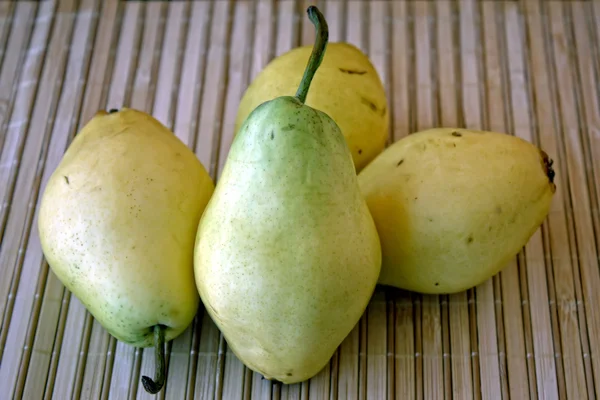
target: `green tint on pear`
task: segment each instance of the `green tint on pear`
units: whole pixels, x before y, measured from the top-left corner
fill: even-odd
[[[267,378],[287,383],[301,382],[315,376],[329,361],[334,352],[360,319],[372,295],[380,272],[381,247],[374,223],[359,189],[354,163],[347,144],[336,123],[327,115],[304,104],[312,78],[323,57],[328,38],[327,23],[316,7],[308,7],[308,16],[317,29],[316,42],[301,83],[295,96],[278,97],[257,107],[242,125],[232,144],[221,178],[199,224],[195,252],[195,275],[197,287],[206,309],[225,337],[230,348],[245,365]]]

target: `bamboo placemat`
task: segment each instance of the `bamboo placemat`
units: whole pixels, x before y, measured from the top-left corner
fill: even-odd
[[[386,85],[392,111],[391,142],[420,129],[441,125],[495,130],[514,134],[540,145],[555,161],[557,190],[548,219],[518,256],[498,275],[472,290],[449,296],[427,296],[379,287],[360,321],[321,374],[302,384],[283,386],[263,380],[239,363],[203,308],[190,328],[168,346],[168,382],[158,398],[173,399],[324,399],[347,398],[370,399],[510,399],[595,399],[600,386],[600,275],[599,271],[600,203],[600,1],[354,1],[316,1],[328,20],[331,40],[353,42],[369,55]],[[272,0],[165,2],[68,0],[60,1],[0,1],[0,324],[0,399],[150,398],[139,383],[142,374],[153,375],[153,350],[138,351],[115,341],[87,314],[81,303],[66,291],[44,262],[35,223],[41,191],[76,131],[98,110],[126,105],[152,113],[191,147],[217,180],[232,138],[236,107],[245,87],[270,59],[298,45],[313,43],[314,31],[304,12],[309,1]]]

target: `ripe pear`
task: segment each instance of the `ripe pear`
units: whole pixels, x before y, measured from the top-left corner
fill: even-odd
[[[341,130],[351,151],[356,170],[359,171],[376,156],[383,151],[388,136],[389,116],[386,93],[377,71],[367,56],[360,50],[348,42],[329,43],[322,63],[314,77],[312,86],[317,89],[310,92],[307,96],[305,104],[310,107],[324,112],[334,120]],[[239,105],[236,119],[235,132],[239,132],[240,128],[251,112],[263,102],[294,92],[303,76],[305,62],[312,50],[312,46],[308,45],[295,48],[273,59],[254,79],[244,93]]]
[[[149,392],[157,392],[164,382],[163,343],[177,337],[189,326],[197,311],[199,300],[193,277],[193,254],[196,231],[202,213],[214,189],[212,180],[194,153],[167,128],[151,116],[141,111],[124,108],[120,111],[98,112],[75,137],[47,184],[40,204],[38,226],[43,253],[51,269],[59,279],[83,304],[92,315],[109,333],[122,342],[137,347],[156,346],[159,353],[156,384],[146,377],[142,381]]]
[[[399,140],[389,147],[359,174],[359,183],[377,227],[382,246],[383,258],[379,283],[422,293],[454,293],[476,286],[497,273],[519,252],[548,215],[555,188],[552,163],[547,154],[531,143],[517,137],[501,133],[449,128],[440,128],[418,132]]]
[[[286,383],[301,382],[317,374],[328,362],[336,349],[360,319],[373,293],[380,270],[381,248],[375,226],[360,191],[350,152],[339,127],[328,115],[305,104],[306,94],[315,71],[319,66],[328,38],[326,21],[316,7],[310,6],[307,14],[317,30],[317,38],[305,75],[295,96],[281,96],[264,103],[252,112],[233,141],[223,172],[199,225],[195,255],[195,274],[198,291],[209,314],[223,334],[230,348],[245,365],[267,378]]]

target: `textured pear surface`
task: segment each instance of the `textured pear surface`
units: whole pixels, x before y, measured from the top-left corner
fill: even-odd
[[[303,105],[292,97],[282,97],[262,105],[255,110],[234,140],[220,180],[200,222],[195,258],[196,281],[202,299],[209,313],[224,335],[231,349],[247,366],[268,378],[287,383],[303,381],[317,374],[329,361],[335,350],[360,319],[372,295],[380,270],[381,248],[373,220],[360,193],[352,159],[339,128],[324,114]]]
[[[401,139],[388,148],[359,174],[359,182],[377,227],[382,245],[383,259],[379,283],[424,293],[449,293],[461,291],[479,284],[497,273],[519,252],[547,216],[555,188],[551,166],[547,156],[531,143],[516,137],[500,133],[444,128],[418,132]]]
[[[152,327],[157,324],[166,325],[165,340],[170,340],[180,334],[191,322],[197,310],[199,299],[193,276],[193,251],[197,224],[214,188],[212,181],[195,155],[169,130],[149,115],[132,109],[125,109],[112,115],[100,111],[76,136],[47,184],[40,208],[38,225],[43,252],[54,273],[104,327],[111,334],[121,341],[138,347],[153,345]]]
[[[388,136],[389,115],[385,90],[376,70],[366,55],[353,45],[346,43],[329,43],[323,60],[313,79],[305,104],[325,113],[334,120],[344,135],[351,152],[356,170],[360,170],[383,150]],[[280,96],[288,96],[294,94],[300,82],[313,46],[309,45],[293,49],[274,59],[259,73],[245,92],[239,104],[236,122],[236,132],[252,111],[262,103]]]

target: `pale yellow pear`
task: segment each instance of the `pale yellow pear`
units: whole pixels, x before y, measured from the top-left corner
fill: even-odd
[[[552,162],[544,152],[534,145],[520,138],[501,133],[448,128],[441,128],[417,132],[399,140],[389,147],[359,174],[359,183],[377,227],[382,246],[383,258],[379,283],[422,293],[453,293],[476,286],[500,271],[522,248],[548,215],[555,188]]]
[[[307,94],[306,105],[325,113],[333,119],[341,130],[350,149],[356,170],[359,171],[384,149],[388,135],[389,119],[389,110],[385,90],[377,71],[367,56],[359,49],[348,42],[328,43],[328,48],[321,65],[316,73],[312,83],[313,89]],[[295,92],[303,76],[304,69],[313,47],[312,44],[295,48],[275,58],[259,73],[246,90],[239,104],[235,128],[236,133],[252,111],[262,103],[280,96],[290,95]]]
[[[380,270],[381,249],[374,223],[359,189],[352,158],[339,127],[329,116],[304,104],[309,84],[326,44],[326,22],[315,7],[308,7],[311,21],[318,20],[318,38],[305,76],[296,95],[279,97],[263,104],[253,111],[234,140],[214,194],[199,225],[195,257],[195,267],[197,286],[206,309],[223,334],[229,346],[245,365],[267,378],[289,383],[304,381],[316,375],[329,361],[334,352],[360,319],[373,293]]]
[[[193,277],[193,250],[197,225],[214,188],[212,180],[194,153],[167,128],[147,113],[125,108],[117,112],[98,112],[76,136],[45,187],[39,211],[38,227],[43,252],[52,270],[64,285],[78,298],[101,325],[118,340],[136,347],[146,347],[155,344],[155,335],[160,333],[161,340],[168,341],[178,336],[190,325],[197,311],[199,300]]]

